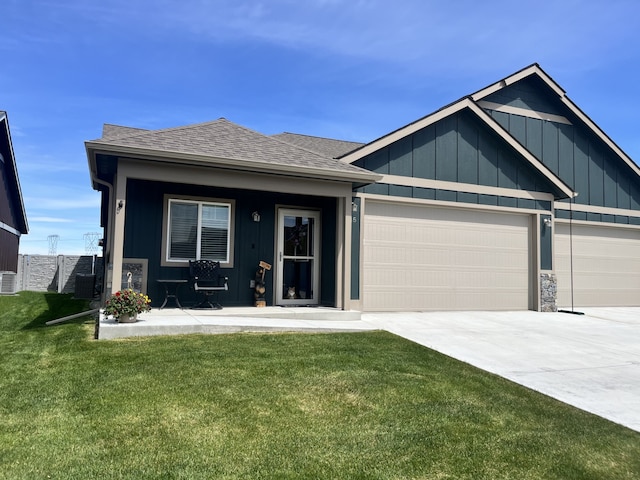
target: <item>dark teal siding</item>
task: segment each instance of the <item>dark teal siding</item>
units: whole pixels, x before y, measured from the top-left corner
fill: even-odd
[[[541,80],[532,77],[506,87],[484,99],[490,102],[563,116],[573,124],[560,123],[489,110],[492,117],[569,186],[580,194],[575,200],[577,204],[621,208],[640,209],[640,178],[621,158],[587,127],[564,105],[557,98]]]
[[[391,175],[412,176],[412,171],[413,167],[412,162],[412,137],[407,137],[391,145],[389,151],[390,155],[389,172]]]
[[[458,120],[458,171],[457,180],[462,183],[478,184],[478,172],[479,162],[478,158],[479,142],[478,138],[479,134],[479,130],[476,125],[464,116],[460,116]]]
[[[452,116],[444,119],[436,124],[436,166],[435,179],[438,180],[455,182],[458,181],[457,176],[458,145],[457,124],[457,116]]]
[[[542,153],[539,159],[543,160],[545,165],[556,175],[558,175],[559,169],[559,145],[558,141],[559,131],[557,127],[550,122],[542,122]]]
[[[464,110],[425,128],[357,161],[355,165],[384,174],[389,173],[393,175],[487,186],[545,192],[552,192],[554,187],[509,145],[486,126],[470,111]],[[382,184],[364,186],[356,191],[374,194],[476,203],[481,202],[477,195],[464,194],[458,195],[451,191],[433,191]],[[542,136],[542,123],[530,127],[537,135]],[[509,205],[514,204],[514,200],[506,200]]]
[[[564,106],[559,105],[556,97],[542,80],[536,77],[528,77],[516,83],[501,89],[497,92],[488,96],[484,100],[491,102],[514,107],[521,108],[558,115],[566,115]]]
[[[495,141],[488,136],[483,135],[479,137],[478,150],[478,184],[483,185],[498,185],[498,154],[499,150]]]
[[[590,201],[593,205],[603,205],[604,199],[604,159],[601,151],[596,148],[590,148],[589,155],[592,161],[588,162],[589,167],[590,193],[589,197]]]
[[[356,300],[360,298],[359,294],[360,284],[360,249],[361,227],[361,199],[354,197],[352,200],[352,234],[351,257],[351,286],[350,291],[351,299]]]
[[[517,165],[514,161],[513,156],[514,156],[511,152],[507,152],[500,150],[498,153],[498,187],[516,189],[517,187]]]
[[[559,163],[558,176],[566,183],[572,187],[574,183],[573,172],[573,129],[570,125],[558,124],[558,141]]]
[[[234,268],[224,269],[229,278],[229,291],[220,294],[220,303],[226,306],[254,305],[253,291],[249,286],[259,262],[264,261],[275,266],[274,254],[275,230],[275,206],[279,204],[320,210],[322,222],[321,283],[321,303],[325,305],[335,305],[336,199],[273,193],[154,182],[138,180],[129,180],[127,187],[124,254],[125,258],[148,258],[148,291],[155,307],[162,301],[163,292],[156,279],[188,278],[188,267],[161,267],[162,245],[163,200],[165,194],[231,199],[235,201]],[[270,304],[273,297],[273,270],[267,273],[267,299]],[[194,300],[193,293],[184,287],[181,291],[181,297],[187,305]],[[261,214],[261,222],[253,222],[251,213],[257,210]]]
[[[435,178],[436,164],[436,130],[434,126],[430,126],[417,132],[413,135],[413,176],[420,178]]]

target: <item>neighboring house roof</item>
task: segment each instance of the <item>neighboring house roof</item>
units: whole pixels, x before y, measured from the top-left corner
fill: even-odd
[[[215,121],[181,127],[157,130],[142,130],[110,125],[105,127],[106,136],[96,140],[85,142],[93,173],[95,169],[95,152],[121,155],[151,156],[155,159],[177,162],[282,174],[347,181],[370,183],[381,177],[366,170],[298,146],[280,139],[264,135],[221,118]]]
[[[314,152],[333,158],[337,158],[343,156],[364,145],[364,143],[340,140],[314,136],[285,132],[278,134],[272,135],[272,137]]]
[[[6,111],[0,111],[0,150],[5,166],[5,171],[7,175],[8,189],[8,193],[12,202],[11,206],[17,225],[8,225],[22,234],[28,234],[28,223],[18,175],[7,115]]]

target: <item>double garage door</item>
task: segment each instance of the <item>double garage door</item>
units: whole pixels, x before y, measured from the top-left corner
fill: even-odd
[[[556,270],[558,281],[558,307],[621,306],[640,306],[640,230],[602,226],[573,225],[570,230],[569,224],[556,224],[555,248],[556,252]]]
[[[402,205],[383,202],[366,201],[363,231],[363,306],[366,311],[525,310],[530,307],[530,216],[506,214],[471,210],[430,207],[419,205]]]

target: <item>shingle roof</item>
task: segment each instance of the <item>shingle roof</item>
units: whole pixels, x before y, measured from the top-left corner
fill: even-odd
[[[272,137],[303,148],[333,158],[337,158],[346,154],[364,145],[363,143],[340,140],[326,138],[285,132],[278,134],[272,135]]]
[[[215,121],[193,125],[159,130],[142,130],[110,125],[105,127],[105,134],[102,138],[88,143],[97,146],[125,147],[146,150],[153,154],[178,154],[197,155],[201,159],[211,158],[212,162],[216,159],[225,159],[250,162],[254,164],[267,164],[294,167],[302,167],[356,174],[372,174],[366,170],[334,159],[327,155],[315,152],[276,138],[264,135],[221,118]]]
[[[149,130],[143,129],[116,125],[110,124],[104,124],[103,126],[102,139],[112,139],[137,133],[148,131]]]

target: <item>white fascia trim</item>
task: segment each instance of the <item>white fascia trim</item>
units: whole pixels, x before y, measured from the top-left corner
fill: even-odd
[[[566,96],[562,96],[560,100],[582,121],[610,148],[619,156],[620,156],[627,165],[640,177],[640,167],[619,147],[576,105]]]
[[[515,115],[546,121],[550,121],[563,124],[572,125],[572,124],[566,117],[558,115],[516,107],[480,100],[476,103],[482,108]]]
[[[483,194],[535,200],[549,201],[554,202],[554,195],[547,193],[505,188],[455,182],[401,176],[391,175],[383,175],[382,179],[379,183],[413,187],[430,188],[468,193]]]
[[[526,159],[553,184],[569,198],[573,197],[573,191],[566,185],[543,164],[505,130],[484,110],[469,98],[464,98],[450,106],[379,139],[346,156],[341,160],[351,163],[360,159],[426,127],[438,121],[462,110],[467,107],[473,112],[492,130],[496,133]]]
[[[99,153],[115,156],[137,158],[168,163],[198,166],[213,167],[252,172],[257,172],[335,181],[352,182],[362,181],[368,183],[373,183],[379,179],[381,175],[371,172],[345,172],[308,166],[273,164],[269,163],[216,157],[197,154],[187,154],[179,152],[159,151],[132,147],[112,146],[87,142],[86,147],[92,151],[94,157]]]
[[[424,128],[469,106],[472,102],[469,99],[465,98],[457,102],[417,121],[376,140],[339,159],[347,163],[352,163],[393,143]]]
[[[3,230],[4,230],[15,235],[19,237],[21,236],[21,232],[16,229],[13,227],[6,224],[2,222],[0,222],[0,229]]]
[[[640,232],[640,225],[635,225],[615,223],[578,220],[561,219],[555,218],[553,223],[558,224],[591,227],[606,227],[616,229],[623,229],[634,230]]]
[[[459,202],[454,202],[438,200],[419,199],[413,198],[397,197],[375,194],[357,194],[356,197],[364,199],[366,201],[373,201],[385,203],[390,203],[410,205],[418,205],[444,207],[459,209],[487,211],[497,213],[502,213],[526,215],[537,214],[549,214],[549,211],[523,208],[498,206]],[[365,202],[364,214],[366,217],[366,204]]]
[[[502,138],[520,154],[537,170],[541,173],[553,184],[569,198],[574,198],[574,191],[561,180],[545,165],[532,154],[503,128],[484,110],[474,102],[469,101],[469,108],[477,114],[486,124],[490,128]]]
[[[519,72],[477,92],[470,97],[475,101],[479,101],[489,95],[530,75],[535,74],[540,78],[559,96],[560,100],[604,142],[608,146],[617,154],[640,176],[640,167],[627,155],[576,105],[566,96],[566,92],[550,77],[537,65],[533,65]]]
[[[523,79],[534,74],[540,77],[558,96],[565,96],[565,91],[554,81],[536,64],[535,64],[528,67],[473,94],[470,96],[474,101],[478,101],[483,98]]]
[[[574,204],[561,203],[559,202],[555,204],[555,209],[560,210],[603,214],[614,215],[627,216],[640,217],[640,210],[620,209],[616,208],[587,205],[572,203]]]

